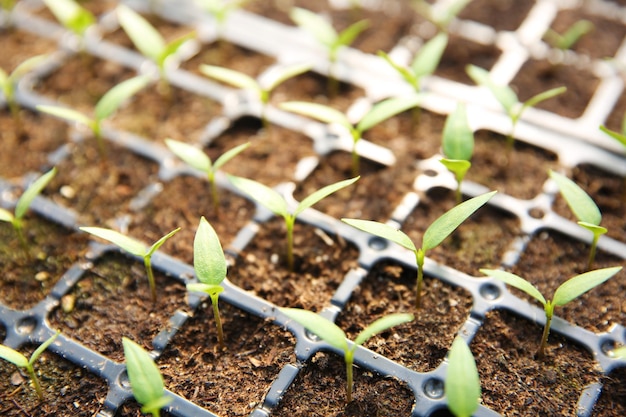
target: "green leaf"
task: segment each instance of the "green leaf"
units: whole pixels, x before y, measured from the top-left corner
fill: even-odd
[[[496,99],[505,110],[509,116],[512,115],[514,108],[519,104],[519,100],[516,94],[510,87],[498,85],[493,82],[490,77],[489,72],[479,67],[470,64],[466,68],[467,73],[476,84],[484,86],[488,88]]]
[[[568,205],[579,221],[599,226],[602,218],[600,211],[593,199],[578,185],[567,177],[550,169],[550,176],[557,184],[561,193]]]
[[[96,105],[94,113],[97,120],[101,120],[105,119],[118,109],[123,103],[150,83],[150,78],[146,76],[137,76],[124,81],[113,87],[103,95]]]
[[[44,2],[60,23],[65,27],[71,30],[78,35],[82,36],[87,28],[96,22],[95,18],[89,11],[73,0],[44,0]]]
[[[539,290],[523,278],[515,274],[500,270],[480,269],[480,271],[484,274],[497,279],[504,282],[509,285],[521,290],[538,301],[545,306],[546,302],[545,298],[539,291]]]
[[[608,129],[608,128],[604,126],[599,126],[600,130],[619,142],[624,146],[626,147],[626,134],[622,134]]]
[[[456,417],[469,417],[478,409],[481,393],[480,380],[475,361],[471,351],[466,343],[461,337],[457,336],[453,342],[452,346],[448,355],[448,367],[445,384],[445,393],[448,403],[448,407]]]
[[[59,335],[61,331],[57,330],[56,333],[49,338],[36,349],[31,356],[28,362],[31,366],[32,365],[36,362],[39,357],[56,339]]]
[[[319,42],[328,47],[336,43],[338,37],[337,33],[331,24],[324,18],[322,16],[308,10],[301,8],[295,7],[290,10],[290,18],[300,27],[311,34]]]
[[[36,67],[43,61],[47,58],[47,55],[38,55],[29,58],[25,60],[16,67],[11,73],[9,79],[14,82]],[[0,80],[0,84],[2,84],[1,79]]]
[[[402,231],[385,224],[374,221],[368,220],[354,219],[342,218],[341,221],[356,228],[391,241],[402,246],[403,247],[414,252],[418,250],[417,249],[409,237]]]
[[[291,101],[293,102],[284,102],[279,105],[281,109],[306,116],[320,121],[326,123],[336,123],[345,126],[347,129],[352,130],[353,126],[344,113],[325,105],[307,102]]]
[[[489,200],[497,191],[493,191],[479,196],[475,197],[460,204],[445,213],[433,222],[424,233],[422,247],[424,251],[435,248],[447,237],[462,223]]]
[[[474,146],[474,136],[472,130],[470,129],[467,117],[466,106],[462,103],[458,103],[456,109],[446,119],[443,131],[443,135],[442,146],[444,155],[448,159],[469,161],[472,157]]]
[[[231,183],[237,188],[249,196],[260,204],[264,206],[277,215],[285,217],[289,216],[289,212],[287,210],[287,204],[284,198],[276,191],[256,181],[245,178],[228,175],[228,177]]]
[[[237,146],[231,149],[219,156],[216,160],[214,164],[214,170],[217,170],[237,155],[250,146],[250,142],[248,142]]]
[[[352,44],[358,35],[368,28],[369,24],[368,20],[364,20],[358,21],[352,24],[347,28],[340,33],[337,38],[334,47],[344,46],[348,46]]]
[[[414,314],[398,313],[396,314],[390,314],[380,318],[375,321],[362,330],[357,336],[354,342],[357,345],[361,345],[375,335],[395,326],[409,322],[414,320]]]
[[[177,52],[184,43],[194,38],[196,35],[195,30],[174,40],[166,44],[159,57],[157,61],[158,66],[162,68],[167,58],[171,56]]]
[[[152,358],[149,353],[136,343],[125,337],[122,338],[128,378],[135,398],[141,405],[151,404],[164,397],[164,385],[163,378]]]
[[[206,219],[202,216],[194,240],[194,268],[199,281],[205,284],[218,286],[225,279],[227,271],[227,266],[225,257],[217,234],[213,228]]]
[[[19,352],[7,346],[0,344],[0,358],[1,358],[21,368],[27,367],[29,363],[27,358]]]
[[[378,56],[382,57],[385,61],[401,75],[405,81],[407,81],[414,89],[419,90],[419,81],[415,74],[404,67],[394,62],[389,56],[389,55],[382,51],[378,51]]]
[[[579,221],[576,223],[580,225],[580,226],[589,230],[596,236],[598,236],[604,234],[608,232],[608,229],[604,227],[581,221]]]
[[[434,73],[440,61],[448,42],[448,37],[446,33],[441,32],[424,44],[412,62],[411,67],[414,75],[418,78]]]
[[[212,164],[210,158],[200,149],[192,145],[188,144],[168,138],[164,140],[169,149],[179,158],[192,167],[207,174],[212,171]]]
[[[13,214],[9,211],[3,208],[0,208],[0,221],[4,221],[6,222],[13,223],[13,222],[15,218]]]
[[[302,64],[295,64],[281,69],[279,74],[264,88],[267,91],[272,91],[279,85],[285,81],[296,76],[304,73],[308,71],[312,68],[312,65],[308,63],[304,63]]]
[[[157,30],[144,18],[136,12],[123,4],[117,5],[117,14],[120,25],[129,37],[137,49],[145,56],[158,63],[160,57],[166,46],[163,38]]]
[[[56,167],[54,167],[34,181],[24,192],[17,202],[15,210],[15,217],[18,219],[22,219],[28,209],[33,201],[49,183],[57,173]]]
[[[166,241],[179,231],[182,229],[178,227],[159,239],[159,240],[154,243],[149,249],[146,254],[146,256],[152,256]]]
[[[442,159],[440,161],[450,172],[454,173],[457,179],[463,178],[471,166],[471,162],[464,160]]]
[[[292,215],[296,216],[306,209],[312,206],[329,195],[356,182],[360,177],[356,177],[354,178],[345,180],[326,186],[321,189],[316,191],[301,201]]]
[[[523,103],[523,109],[530,107],[534,107],[541,102],[566,92],[567,88],[563,86],[557,87],[537,94],[529,99]]]
[[[223,292],[224,288],[220,285],[215,285],[200,283],[190,283],[186,285],[186,289],[191,292],[205,293],[209,295],[217,295]]]
[[[288,317],[301,325],[306,329],[313,333],[334,347],[344,352],[348,351],[348,345],[346,340],[346,336],[343,330],[339,328],[336,324],[321,316],[310,311],[294,308],[280,308],[280,311]]]
[[[200,67],[200,71],[206,76],[242,89],[247,89],[259,92],[260,88],[257,81],[251,77],[241,72],[223,67],[203,64]]]
[[[135,239],[113,230],[99,227],[81,227],[78,229],[108,241],[114,244],[133,255],[143,257],[148,250],[147,246],[141,242]]]
[[[397,97],[387,99],[374,105],[364,116],[357,125],[357,130],[361,133],[392,117],[409,109],[418,106],[424,97],[419,94],[414,94],[409,96]]]
[[[94,120],[75,110],[68,108],[57,106],[41,105],[37,105],[36,109],[40,111],[51,115],[57,117],[74,122],[82,124],[92,129],[95,124]]]
[[[568,280],[564,283],[555,291],[553,299],[553,305],[562,306],[609,279],[622,269],[622,267],[611,267],[590,271],[576,276]]]
[[[436,22],[439,26],[447,27],[453,18],[454,18],[464,9],[466,5],[473,0],[457,0],[449,4],[445,10],[444,13],[437,17]]]

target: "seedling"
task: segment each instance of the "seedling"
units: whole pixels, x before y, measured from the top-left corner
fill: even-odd
[[[476,84],[487,87],[505,111],[511,122],[511,128],[510,132],[507,136],[507,150],[509,154],[512,149],[514,142],[514,134],[517,123],[525,110],[530,107],[534,107],[541,102],[556,96],[562,94],[566,91],[566,87],[557,87],[538,94],[521,103],[512,88],[507,85],[499,85],[493,82],[490,77],[489,72],[479,67],[470,64],[465,68],[468,74]]]
[[[45,57],[44,55],[38,55],[27,59],[15,67],[15,69],[9,74],[0,68],[0,87],[3,95],[15,122],[17,131],[21,133],[23,129],[19,113],[19,106],[16,100],[15,94],[18,80],[42,62]]]
[[[591,269],[595,257],[598,239],[601,235],[607,233],[608,230],[600,225],[602,217],[599,209],[591,197],[579,186],[574,182],[565,176],[554,171],[550,171],[550,176],[557,184],[561,194],[578,220],[578,224],[582,227],[589,230],[593,233],[593,238],[587,264],[587,270]]]
[[[475,361],[470,349],[465,341],[459,335],[454,340],[448,355],[448,367],[444,389],[450,411],[457,417],[471,417],[478,407],[481,394],[480,380]]]
[[[316,191],[298,203],[297,207],[292,212],[288,208],[288,204],[284,197],[274,190],[256,181],[240,177],[229,176],[229,179],[233,185],[259,203],[267,208],[275,214],[284,218],[287,232],[287,261],[290,271],[293,271],[294,262],[293,255],[293,231],[296,218],[301,213],[329,195],[356,182],[360,177],[345,180],[326,186],[321,189]]]
[[[166,241],[180,230],[180,227],[174,230],[162,237],[151,246],[149,247],[143,243],[116,231],[109,229],[94,227],[80,227],[81,230],[108,241],[114,244],[133,255],[143,259],[145,268],[149,282],[151,293],[151,297],[154,304],[157,299],[156,288],[151,261],[152,256]]]
[[[609,129],[605,126],[599,126],[600,130],[608,135],[612,138],[619,142],[624,148],[626,151],[626,113],[625,116],[622,120],[621,132],[615,131]],[[625,209],[626,207],[626,178],[624,176],[622,186],[622,204]]]
[[[421,80],[426,76],[433,74],[439,64],[440,61],[448,42],[448,35],[444,33],[439,33],[423,45],[417,54],[409,67],[402,66],[396,63],[383,51],[379,51],[378,54],[381,57],[402,76],[405,81],[411,85],[415,92],[421,92]]]
[[[307,64],[297,64],[282,68],[280,72],[276,74],[269,80],[258,81],[244,73],[223,67],[207,65],[204,64],[200,66],[200,71],[205,75],[216,80],[227,83],[236,87],[253,92],[261,102],[262,106],[262,110],[261,119],[264,126],[268,126],[265,114],[266,108],[269,102],[271,93],[278,85],[287,80],[311,69],[311,65]]]
[[[0,358],[1,358],[13,364],[19,368],[24,368],[28,374],[32,382],[38,397],[40,400],[44,400],[43,391],[34,369],[34,364],[41,355],[54,341],[60,333],[58,330],[54,335],[49,338],[33,352],[30,358],[26,358],[23,354],[7,346],[0,344]]]
[[[216,159],[214,164],[211,160],[201,149],[191,145],[171,139],[166,139],[165,141],[170,150],[187,164],[196,169],[205,173],[210,184],[213,206],[216,213],[219,211],[219,202],[218,191],[215,179],[215,174],[222,166],[244,150],[251,144],[249,142],[238,146],[226,152]]]
[[[17,235],[21,245],[28,258],[30,255],[28,245],[23,232],[23,218],[33,201],[56,175],[57,170],[55,167],[38,178],[26,189],[18,200],[13,213],[0,207],[0,221],[3,221],[11,223]]]
[[[333,123],[341,126],[350,132],[353,141],[352,156],[352,172],[354,176],[359,175],[360,167],[360,159],[357,150],[357,144],[365,131],[394,116],[418,105],[422,99],[421,95],[415,94],[415,95],[392,98],[387,99],[376,104],[366,113],[355,126],[344,113],[325,105],[314,103],[295,101],[282,103],[278,106],[285,110],[300,114],[329,124]]]
[[[121,26],[140,53],[155,63],[159,71],[161,82],[168,96],[170,92],[169,84],[166,75],[166,61],[175,54],[184,43],[195,36],[195,32],[193,32],[167,43],[161,35],[147,20],[127,6],[120,4],[116,9],[119,22]]]
[[[186,286],[188,291],[205,293],[209,295],[212,305],[217,328],[218,341],[221,348],[225,347],[222,325],[218,306],[219,296],[224,290],[221,284],[226,277],[227,271],[227,263],[218,237],[214,229],[204,217],[202,217],[197,230],[194,241],[194,265],[195,273],[200,283],[191,283]]]
[[[158,368],[149,353],[136,343],[125,337],[122,338],[127,373],[131,388],[135,399],[142,405],[141,412],[146,414],[148,413],[155,417],[159,417],[162,408],[171,402],[171,398],[164,395],[164,383],[163,378]]]
[[[541,303],[544,309],[546,320],[540,346],[537,355],[540,359],[544,356],[555,306],[563,306],[590,290],[606,281],[622,269],[622,267],[613,267],[609,268],[599,269],[574,276],[559,286],[554,293],[553,300],[546,300],[536,287],[523,278],[511,273],[500,270],[481,269],[480,271],[485,274],[501,281],[524,292]]]
[[[104,142],[102,137],[101,126],[103,121],[109,117],[120,108],[123,103],[129,99],[140,90],[147,86],[150,81],[149,77],[145,76],[137,76],[119,83],[102,96],[96,105],[94,111],[94,117],[90,118],[82,113],[72,109],[58,106],[38,105],[36,108],[41,111],[63,119],[85,125],[91,130],[96,140],[101,158],[106,161],[106,151]]]
[[[550,29],[547,30],[544,36],[545,40],[553,47],[563,50],[571,49],[580,39],[583,36],[594,30],[594,24],[588,20],[582,19],[576,22],[572,25],[562,34]]]
[[[390,314],[375,321],[365,328],[359,333],[354,341],[349,344],[345,332],[331,321],[315,313],[305,310],[293,308],[281,308],[280,311],[288,317],[301,325],[306,329],[322,339],[343,353],[346,366],[347,383],[346,384],[346,403],[352,402],[353,368],[354,354],[358,346],[362,345],[368,340],[375,335],[396,326],[412,321],[415,317],[411,314]]]
[[[412,2],[413,6],[417,13],[435,25],[442,32],[448,32],[448,27],[452,21],[472,0],[455,0],[448,2],[438,3],[434,6],[428,3],[424,0],[416,0]]]
[[[462,203],[456,206],[442,215],[431,224],[424,233],[422,240],[422,247],[418,248],[413,242],[410,237],[400,230],[383,223],[369,220],[352,219],[344,218],[340,220],[356,228],[391,241],[411,251],[415,254],[417,269],[416,300],[416,309],[420,309],[423,274],[423,269],[426,251],[435,248],[457,228],[462,223],[489,200],[497,191],[493,191],[473,198]]]
[[[337,94],[338,82],[334,74],[334,67],[337,61],[337,56],[340,48],[350,46],[359,34],[365,30],[369,25],[368,20],[362,20],[354,23],[340,33],[338,33],[328,21],[318,14],[302,8],[294,7],[290,13],[290,17],[298,26],[312,35],[327,51],[329,62],[329,78],[328,80],[329,96],[333,97]]]
[[[74,0],[42,0],[59,22],[67,29],[75,34],[82,40],[84,37],[87,29],[97,21],[94,15]]]
[[[238,9],[250,0],[196,0],[196,4],[214,17],[217,23],[219,33],[221,32],[229,14],[233,11]]]
[[[447,117],[443,132],[443,136],[442,147],[445,158],[440,161],[448,170],[454,174],[457,182],[456,197],[457,204],[460,204],[462,200],[461,185],[463,179],[471,166],[470,160],[473,152],[474,144],[474,135],[468,124],[466,109],[464,103],[459,103],[454,112]]]

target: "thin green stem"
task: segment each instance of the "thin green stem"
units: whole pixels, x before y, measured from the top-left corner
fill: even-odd
[[[92,130],[97,144],[99,154],[102,161],[107,162],[107,154],[105,144],[102,135],[100,122],[96,121],[93,126]]]
[[[346,404],[352,402],[353,375],[353,357],[354,353],[351,349],[345,352],[346,376]]]
[[[415,252],[416,256],[416,262],[418,270],[417,272],[416,295],[416,309],[419,310],[421,306],[421,297],[423,277],[424,254],[422,250],[419,249]]]
[[[17,220],[13,222],[13,224],[14,228],[18,237],[20,244],[25,255],[28,260],[31,260],[31,256],[28,243],[24,235],[23,228],[20,220]]]
[[[593,263],[594,262],[596,253],[597,245],[598,239],[599,241],[600,234],[594,233],[593,241],[592,241],[589,254],[587,265],[587,271],[591,271]]]
[[[212,173],[210,174],[209,175],[209,180],[211,192],[211,196],[213,205],[213,208],[216,214],[219,214],[219,201],[218,190],[216,182],[213,173]]]
[[[34,386],[34,387],[39,399],[42,400],[44,399],[43,392],[39,381],[32,365],[28,364],[26,367],[26,370],[29,375]]]
[[[550,328],[552,316],[552,312],[550,311],[551,312],[546,312],[546,322],[544,328],[540,346],[536,356],[539,358],[543,358],[545,355],[545,349],[547,345],[548,337],[550,332]],[[545,307],[548,308],[550,307]]]
[[[210,294],[213,310],[214,315],[216,323],[218,339],[218,343],[223,350],[225,347],[223,331],[221,319],[220,317],[218,305],[219,296],[218,292],[213,294]]]
[[[157,299],[155,281],[152,268],[151,265],[151,257],[149,256],[145,256],[144,259],[144,263],[146,271],[148,278],[151,294],[151,296],[153,304],[155,304]]]
[[[293,241],[293,232],[295,220],[295,217],[290,216],[285,219],[287,232],[286,238],[287,242],[287,260],[289,271],[293,271],[294,269]]]

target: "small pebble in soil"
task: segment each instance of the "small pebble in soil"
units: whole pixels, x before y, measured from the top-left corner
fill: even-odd
[[[35,279],[40,282],[42,282],[46,281],[50,278],[50,274],[46,271],[40,271],[35,275]]]

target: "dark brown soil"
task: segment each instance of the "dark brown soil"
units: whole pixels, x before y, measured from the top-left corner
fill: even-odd
[[[440,63],[434,74],[442,77],[466,84],[473,85],[474,83],[469,77],[466,72],[466,66],[471,64],[485,69],[490,70],[498,59],[501,51],[494,45],[484,45],[452,34],[449,38],[448,44]]]
[[[473,20],[487,25],[493,28],[497,31],[512,31],[517,30],[524,20],[528,13],[535,4],[535,0],[502,0],[498,1],[486,0],[472,0],[463,10],[459,15],[459,19]]]
[[[626,368],[619,368],[614,371],[607,377],[603,379],[603,390],[594,409],[594,415],[601,417],[619,415],[626,413]]]

